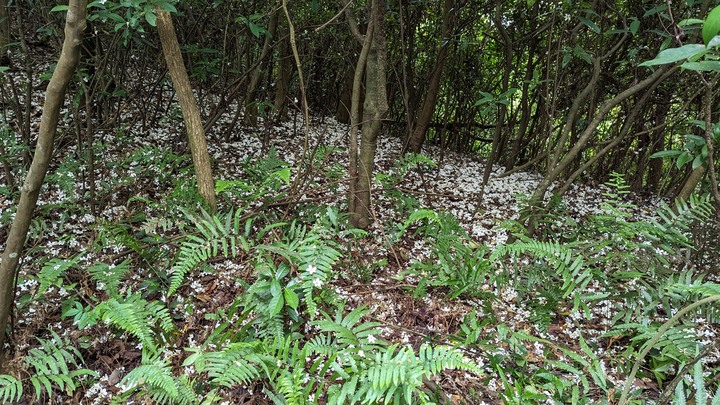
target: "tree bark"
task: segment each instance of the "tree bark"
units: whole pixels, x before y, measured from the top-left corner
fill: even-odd
[[[387,51],[384,30],[384,4],[379,0],[373,0],[371,7],[371,20],[372,30],[368,29],[369,45],[365,67],[365,77],[366,89],[364,102],[361,143],[357,163],[357,176],[354,180],[355,186],[350,197],[351,217],[352,224],[359,228],[367,228],[370,223],[370,210],[371,190],[374,167],[374,159],[377,145],[377,141],[382,125],[382,121],[389,109],[387,101],[386,78]],[[354,94],[353,112],[360,111],[355,106],[358,102]],[[356,78],[359,73],[356,69]],[[353,170],[351,166],[350,170],[351,174]]]
[[[447,57],[450,46],[450,38],[454,24],[456,14],[453,0],[444,0],[442,35],[440,49],[430,78],[427,92],[422,107],[420,114],[412,132],[404,149],[403,154],[407,152],[420,153],[423,144],[426,138],[426,134],[436,106],[442,77],[442,73]]]
[[[156,6],[155,11],[157,15],[157,28],[166,62],[174,87],[177,93],[188,136],[189,143],[200,195],[205,199],[212,212],[216,212],[217,208],[214,183],[205,134],[198,106],[193,94],[188,76],[183,61],[178,41],[170,14]]]
[[[547,191],[553,183],[558,177],[583,150],[602,121],[613,108],[630,97],[642,91],[653,84],[664,76],[670,68],[669,66],[664,66],[659,68],[652,74],[645,79],[627,89],[604,103],[588,124],[572,147],[562,156],[561,150],[563,147],[563,143],[559,143],[555,152],[552,156],[547,172],[535,190],[530,200],[530,206],[532,211],[531,215],[541,208],[543,200]],[[531,218],[525,218],[530,220],[528,230],[532,233],[534,229]],[[561,138],[567,139],[568,128],[566,128]]]
[[[6,49],[10,42],[10,21],[7,4],[7,0],[0,0],[0,64],[7,65],[10,61],[10,54],[9,49]]]
[[[271,16],[268,29],[259,58],[259,62],[255,68],[248,86],[245,99],[245,108],[244,123],[246,126],[255,127],[257,124],[258,109],[256,97],[258,87],[268,60],[271,55],[272,41],[276,36],[280,10],[280,5],[278,0],[275,10]],[[269,117],[264,118],[269,119]]]
[[[284,39],[280,46],[278,67],[277,70],[277,84],[274,102],[274,118],[279,121],[284,121],[288,119],[288,102],[290,82],[292,70],[292,57],[289,41],[289,39]],[[283,37],[289,35],[284,28],[279,36]]]
[[[58,63],[46,90],[46,94],[34,156],[22,188],[16,214],[7,239],[5,250],[0,258],[0,351],[4,349],[5,333],[13,299],[14,282],[19,261],[40,191],[52,156],[54,139],[67,88],[78,64],[83,33],[86,23],[86,12],[87,0],[70,0],[64,29],[65,37]]]

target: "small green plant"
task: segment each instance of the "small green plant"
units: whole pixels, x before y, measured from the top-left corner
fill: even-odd
[[[78,349],[71,345],[67,339],[62,339],[55,331],[50,331],[51,339],[36,338],[41,346],[29,350],[24,362],[26,369],[32,371],[26,382],[7,374],[0,374],[0,399],[4,403],[18,402],[22,397],[24,392],[23,385],[29,383],[33,388],[36,400],[41,401],[44,397],[47,401],[60,391],[72,395],[83,383],[83,378],[90,377],[99,378],[96,372],[85,368],[81,368],[82,357]]]
[[[172,367],[169,361],[157,355],[148,356],[144,355],[140,366],[133,369],[120,380],[119,386],[123,388],[123,392],[112,400],[112,404],[127,404],[133,395],[149,398],[153,403],[187,405],[200,403],[198,396],[195,391],[194,381],[187,375],[176,377],[173,373]]]
[[[158,301],[147,301],[138,293],[129,293],[125,298],[112,298],[97,305],[93,311],[98,319],[116,327],[138,339],[142,345],[143,351],[155,352],[166,344],[168,337],[175,329],[171,316],[166,306]]]
[[[415,293],[416,296],[423,295],[426,287],[446,287],[450,289],[450,298],[455,298],[461,295],[471,296],[484,295],[480,290],[481,286],[486,283],[491,276],[491,267],[487,248],[476,244],[453,216],[449,214],[425,209],[416,210],[403,224],[398,226],[398,231],[395,238],[398,239],[403,235],[413,226],[417,226],[416,233],[420,233],[432,248],[430,257],[426,260],[413,263],[410,268],[398,276],[416,275],[420,277]]]

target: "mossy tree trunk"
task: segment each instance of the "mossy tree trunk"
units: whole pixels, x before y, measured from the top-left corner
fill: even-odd
[[[52,157],[54,139],[67,88],[79,63],[83,33],[86,23],[86,12],[87,0],[70,0],[64,30],[65,36],[59,60],[47,87],[36,147],[30,167],[22,187],[16,214],[10,229],[6,243],[5,250],[0,258],[0,351],[4,347],[5,333],[14,296],[14,284],[17,268],[41,188]]]

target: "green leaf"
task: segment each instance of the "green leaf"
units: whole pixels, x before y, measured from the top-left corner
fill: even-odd
[[[54,7],[49,11],[54,12],[68,11],[69,10],[69,6],[67,5],[59,5]]]
[[[156,6],[163,10],[167,11],[167,12],[176,14],[177,10],[173,4],[166,2],[162,1],[154,4]]]
[[[600,27],[595,24],[595,23],[588,19],[583,17],[578,17],[579,20],[593,31],[596,33],[600,33],[601,31]]]
[[[714,71],[716,72],[720,71],[720,61],[701,61],[697,62],[687,62],[682,64],[681,67],[684,69],[696,71]]]
[[[704,160],[702,156],[703,155],[696,155],[694,159],[692,165],[692,169],[694,170],[704,164]]]
[[[634,35],[636,35],[638,31],[640,26],[640,22],[637,18],[633,18],[633,20],[630,25],[630,32]]]
[[[282,289],[282,288],[280,284],[277,279],[272,279],[272,280],[270,284],[270,289],[272,296],[276,297],[281,295]]]
[[[681,47],[668,49],[662,51],[653,59],[642,63],[638,66],[649,66],[672,63],[693,57],[699,56],[707,50],[703,44],[688,44]]]
[[[720,6],[716,6],[708,15],[703,25],[702,32],[702,36],[705,44],[709,44],[709,43],[720,31]]]
[[[285,301],[289,307],[290,306],[293,309],[297,310],[297,309],[299,305],[299,299],[297,295],[292,289],[287,288],[283,290]]]
[[[697,24],[703,24],[704,22],[703,20],[694,18],[691,18],[680,21],[677,26],[684,27],[685,27]]]
[[[683,153],[682,152],[678,150],[667,150],[665,151],[661,151],[654,154],[649,157],[652,158],[657,158],[672,157],[676,157]]]
[[[145,11],[147,12],[144,15],[146,20],[151,26],[155,27],[156,25],[157,17],[154,12],[150,11],[150,12]]]
[[[681,169],[684,165],[693,160],[693,156],[691,155],[687,152],[682,152],[678,157],[676,163],[676,168]]]
[[[577,46],[573,49],[573,53],[578,57],[582,59],[589,64],[592,64],[592,58],[589,53],[579,46]]]

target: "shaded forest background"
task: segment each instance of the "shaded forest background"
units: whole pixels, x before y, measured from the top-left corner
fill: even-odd
[[[705,120],[706,90],[717,79],[712,72],[681,71],[676,66],[638,67],[640,63],[654,58],[660,50],[699,41],[700,21],[714,4],[710,1],[678,3],[670,10],[665,2],[551,2],[529,1],[497,3],[447,0],[442,2],[413,1],[381,4],[386,105],[380,112],[384,134],[403,137],[406,151],[420,152],[425,141],[458,151],[475,153],[512,171],[520,168],[545,174],[548,179],[607,181],[612,170],[625,174],[633,190],[670,196],[689,195],[704,169],[650,158],[653,153],[685,147],[685,134],[703,135],[696,122]],[[354,73],[363,44],[352,34],[365,35],[370,9],[354,2],[347,5],[316,1],[287,4],[294,30],[292,36],[281,3],[225,2],[178,2],[175,25],[186,68],[197,94],[205,128],[232,138],[236,126],[253,126],[302,112],[304,102],[314,114],[332,115],[349,124]],[[95,134],[119,127],[124,106],[131,102],[147,112],[149,103],[170,106],[171,93],[160,91],[168,86],[158,37],[149,22],[155,19],[151,1],[97,1],[90,3],[80,68],[86,80],[78,91],[88,93]],[[8,7],[13,28],[9,60],[31,58],[59,45],[63,12],[51,12],[53,4],[17,2]],[[29,141],[31,130],[20,97],[5,86],[5,108],[17,111],[11,124]],[[223,113],[235,117],[229,128],[214,127]],[[158,117],[146,116],[142,121],[150,126]],[[42,86],[41,78],[34,75],[34,86]],[[302,96],[298,62],[304,79]],[[711,111],[715,113],[714,97],[710,97]],[[291,48],[293,40],[297,51],[297,60]],[[362,80],[361,103],[366,90]]]

